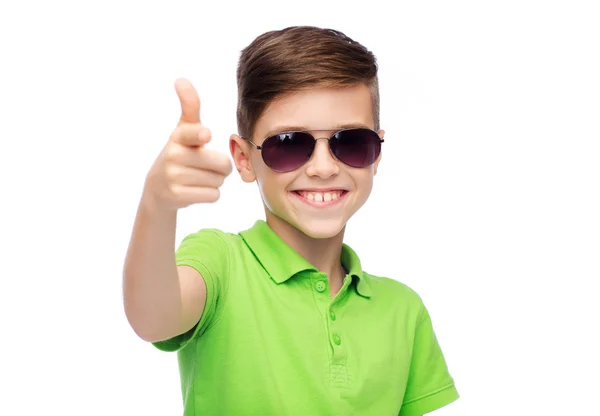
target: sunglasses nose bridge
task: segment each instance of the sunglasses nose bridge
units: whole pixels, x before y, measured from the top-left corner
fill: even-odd
[[[329,145],[329,138],[323,138],[315,139],[315,146],[310,159],[307,163],[306,173],[310,176],[317,176],[323,178],[327,178],[339,173],[339,167],[337,159],[333,154]],[[326,140],[328,142],[323,144],[325,146],[319,146],[318,141],[322,139]]]
[[[333,154],[331,151],[330,142],[330,138],[328,137],[321,137],[319,138],[315,138],[315,141],[313,150],[313,154],[316,153],[319,146],[318,144],[320,140],[324,140],[328,143],[325,143],[326,150],[333,158]]]
[[[320,138],[315,138],[315,150],[316,150],[318,142],[321,140],[323,140],[327,142],[326,145],[330,152],[332,156],[334,156],[331,147],[331,139],[334,137],[318,137]]]

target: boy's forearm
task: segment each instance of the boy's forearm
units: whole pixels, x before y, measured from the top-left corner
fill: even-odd
[[[123,269],[123,285],[124,305],[127,318],[134,331],[142,338],[149,341],[159,339],[165,334],[171,332],[173,327],[178,325],[181,312],[181,296],[180,285],[174,251],[176,231],[176,223],[177,211],[164,211],[156,208],[148,198],[142,197],[138,209]]]

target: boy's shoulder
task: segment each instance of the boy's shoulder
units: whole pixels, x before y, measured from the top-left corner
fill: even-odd
[[[186,235],[183,240],[185,242],[192,242],[190,241],[203,242],[206,244],[214,243],[216,248],[223,248],[228,247],[229,251],[238,251],[244,247],[254,249],[258,246],[265,248],[282,248],[283,242],[264,220],[256,220],[254,224],[241,229],[237,231],[232,231],[217,227],[204,228],[198,229]]]
[[[421,296],[410,286],[400,281],[390,277],[382,276],[369,273],[365,271],[363,273],[364,277],[368,280],[373,290],[373,292],[387,295],[387,296],[404,302],[408,302],[414,306],[421,306],[423,303]]]
[[[371,282],[371,284],[379,286],[388,290],[390,290],[397,294],[411,298],[420,299],[420,297],[416,290],[409,286],[408,284],[387,276],[382,276],[373,274],[365,271],[364,274]]]
[[[241,240],[240,234],[220,229],[222,228],[201,228],[190,232],[184,235],[182,242],[190,242],[194,241],[201,242],[214,242],[217,244],[221,243],[229,245],[237,241]]]
[[[364,274],[373,284],[382,286],[389,290],[391,290],[406,294],[408,296],[419,296],[416,291],[407,284],[403,282],[387,276],[378,275],[365,271]]]

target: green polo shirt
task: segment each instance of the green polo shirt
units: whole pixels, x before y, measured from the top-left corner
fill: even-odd
[[[176,264],[193,267],[204,277],[207,289],[206,306],[200,322],[188,332],[171,339],[153,343],[163,351],[178,351],[178,356],[185,415],[327,415],[420,416],[456,400],[458,394],[433,330],[431,319],[420,297],[407,286],[393,279],[371,275],[363,271],[358,256],[349,246],[343,245],[341,261],[348,273],[338,294],[332,300],[326,274],[320,272],[278,237],[264,221],[258,221],[251,229],[235,234],[212,229],[204,229],[185,237],[176,252]]]

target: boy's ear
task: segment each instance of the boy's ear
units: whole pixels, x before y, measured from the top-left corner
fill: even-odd
[[[232,157],[237,170],[243,181],[249,183],[254,182],[256,178],[249,155],[250,147],[249,143],[248,143],[238,135],[232,134],[230,137],[229,146]]]
[[[374,166],[374,173],[372,174],[376,175],[377,173],[377,169],[382,156],[383,150],[383,145],[379,156],[378,157],[373,166]],[[385,131],[382,129],[381,128],[378,132],[380,138],[383,139],[385,134]]]

